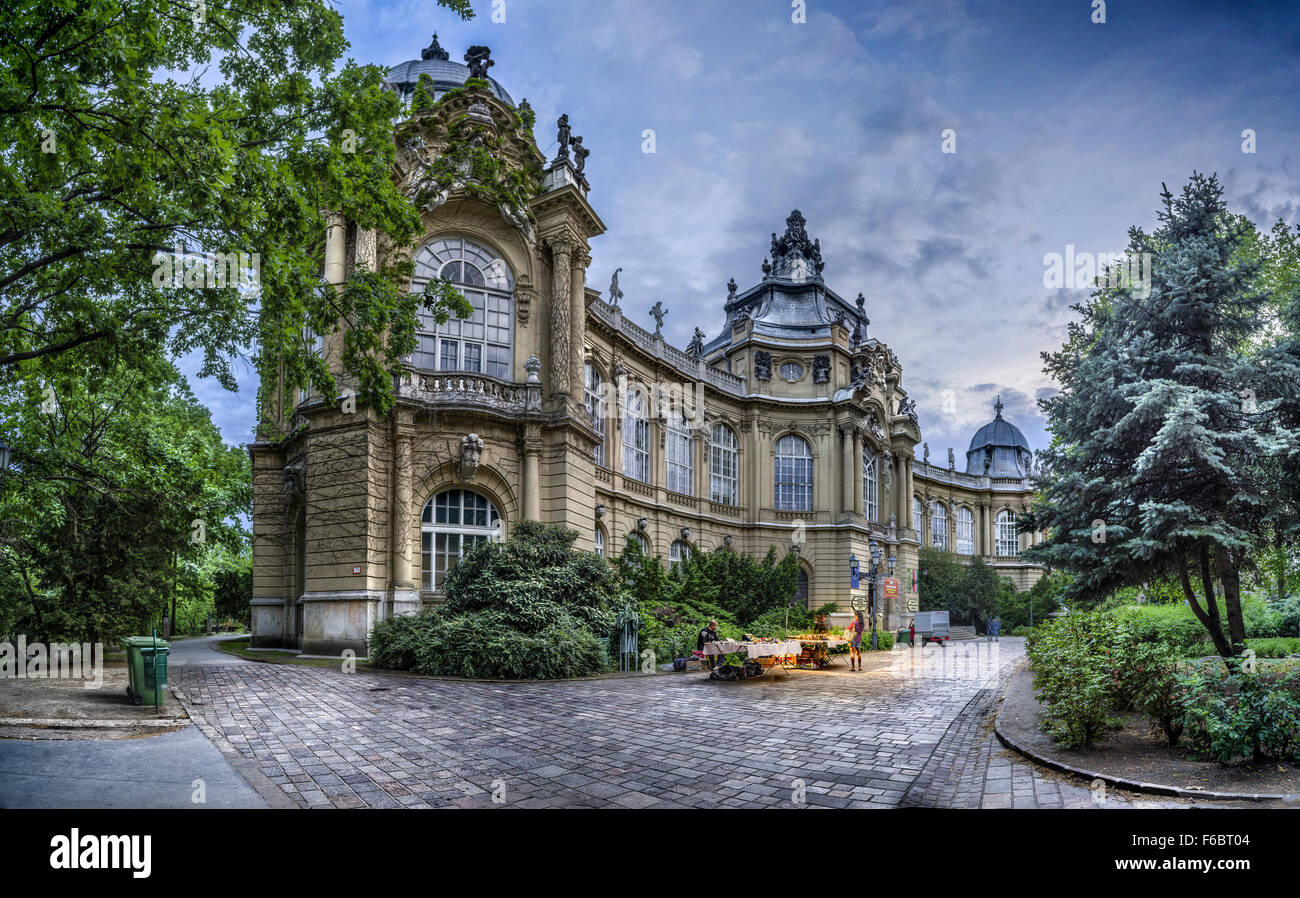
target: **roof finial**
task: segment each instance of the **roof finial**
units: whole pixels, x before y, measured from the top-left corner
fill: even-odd
[[[431,45],[421,52],[421,58],[424,60],[438,60],[445,61],[449,60],[449,53],[440,46],[436,32],[434,32]]]
[[[1002,419],[1002,411],[1004,407],[999,394],[995,401],[995,405],[996,419]]]

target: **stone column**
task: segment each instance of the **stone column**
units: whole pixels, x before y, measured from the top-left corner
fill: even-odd
[[[584,402],[584,355],[585,333],[585,272],[591,261],[591,257],[585,246],[580,244],[575,246],[572,256],[570,307],[570,365],[569,372],[570,394],[574,401],[581,406]]]
[[[408,613],[418,610],[419,596],[413,577],[413,559],[411,535],[413,511],[411,475],[412,461],[412,436],[405,428],[395,429],[393,476],[393,505],[390,518],[390,530],[393,547],[393,568],[390,578],[392,612],[396,614]]]
[[[895,473],[893,485],[895,500],[895,511],[898,531],[900,534],[911,526],[911,500],[910,491],[907,487],[905,472],[905,460],[902,453],[895,452],[893,462]]]
[[[524,477],[523,518],[527,520],[540,521],[540,459],[542,448],[539,428],[535,425],[529,425],[526,429],[524,443]]]
[[[852,507],[855,513],[861,516],[865,515],[864,480],[864,474],[862,461],[863,455],[863,439],[862,432],[855,428],[852,434],[852,444],[853,496]],[[877,506],[877,515],[879,515],[879,506]]]
[[[571,297],[573,241],[565,235],[557,235],[546,238],[546,244],[552,249],[552,272],[550,320],[550,383],[551,395],[571,392],[571,352],[575,351],[571,345],[572,336],[571,313]],[[580,346],[575,350],[581,352]]]
[[[338,285],[345,283],[346,221],[343,215],[329,211],[326,215],[327,228],[326,233],[324,275],[326,283]]]
[[[843,445],[842,450],[842,497],[841,510],[845,513],[852,513],[854,509],[853,490],[853,460],[852,456],[855,439],[848,426],[841,426],[840,433]]]

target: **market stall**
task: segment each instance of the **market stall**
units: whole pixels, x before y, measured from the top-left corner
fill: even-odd
[[[739,680],[761,675],[775,665],[787,671],[803,649],[798,642],[791,640],[722,640],[704,644],[705,657],[717,657],[719,662],[710,673],[710,679]]]
[[[838,655],[832,653],[832,649],[841,649],[848,644],[848,640],[824,634],[811,633],[792,636],[790,640],[798,644],[801,650],[796,654],[795,665],[798,669],[823,669],[832,665]]]

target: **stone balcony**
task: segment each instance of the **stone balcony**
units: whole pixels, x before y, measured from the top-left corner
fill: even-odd
[[[463,372],[433,372],[405,369],[400,376],[397,391],[397,398],[415,401],[432,408],[461,410],[492,413],[505,417],[516,418],[542,412],[541,383],[514,383],[485,375]]]

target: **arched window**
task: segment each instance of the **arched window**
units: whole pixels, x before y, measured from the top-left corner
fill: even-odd
[[[956,550],[958,554],[969,555],[974,555],[974,525],[972,509],[963,506],[958,508],[956,514]]]
[[[932,507],[931,520],[932,546],[937,549],[947,549],[948,543],[948,520],[946,508],[941,502],[935,502]]]
[[[774,505],[777,510],[811,511],[813,507],[813,462],[810,447],[804,439],[795,435],[788,435],[777,440],[774,469]]]
[[[917,535],[917,538],[923,546],[924,527],[924,509],[922,501],[918,498],[914,496],[912,504],[913,529]]]
[[[467,319],[453,318],[439,325],[427,312],[420,311],[417,329],[417,348],[410,358],[414,367],[427,370],[481,373],[504,380],[512,380],[513,277],[505,261],[489,249],[460,237],[448,237],[428,243],[416,253],[411,291],[418,294],[430,280],[440,277],[453,282],[473,307],[473,314]]]
[[[864,447],[862,465],[863,463],[863,480],[864,506],[867,521],[878,521],[878,489],[879,461],[877,457]]]
[[[605,534],[603,528],[597,525],[594,532],[594,552],[603,559],[605,556]]]
[[[668,490],[685,495],[694,495],[694,438],[689,424],[683,411],[675,408],[667,415],[665,445],[666,485]]]
[[[447,574],[467,550],[481,541],[500,538],[502,533],[500,516],[494,505],[486,498],[469,490],[451,489],[437,494],[425,505],[422,516],[422,585],[425,590],[440,590]]]
[[[1019,541],[1016,526],[1016,517],[1013,511],[1004,510],[998,513],[996,520],[996,555],[1004,557],[1014,557],[1019,555]]]
[[[629,388],[626,392],[622,439],[622,472],[624,476],[644,482],[649,482],[649,425],[645,395],[638,390]]]
[[[586,408],[592,419],[593,427],[600,436],[600,441],[595,448],[594,458],[597,464],[603,466],[607,465],[604,439],[606,431],[605,406],[603,393],[604,381],[599,370],[590,360],[584,364],[584,395]]]
[[[733,431],[724,424],[718,423],[713,425],[711,432],[710,455],[710,498],[712,502],[733,506],[738,505],[738,441]]]
[[[650,551],[649,544],[645,537],[640,533],[636,531],[632,531],[627,534],[627,541],[634,544],[639,547],[643,554],[650,556]]]
[[[809,579],[806,571],[801,568],[799,569],[796,590],[793,599],[794,604],[807,607],[810,594],[810,590]]]
[[[690,545],[683,541],[678,540],[673,542],[669,549],[668,560],[669,572],[673,571],[678,565],[687,560],[690,556],[691,550]]]

